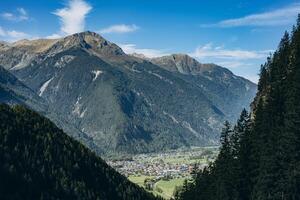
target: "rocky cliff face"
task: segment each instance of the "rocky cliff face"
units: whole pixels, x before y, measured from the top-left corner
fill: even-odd
[[[236,119],[242,107],[247,107],[255,93],[256,89],[253,83],[233,74],[228,70],[212,64],[201,64],[186,55],[175,55],[151,60],[127,55],[118,46],[91,32],[84,32],[60,39],[51,40],[26,41],[10,44],[6,44],[0,48],[0,63],[50,106],[51,112],[63,119],[61,124],[67,124],[73,127],[85,137],[83,141],[96,151],[105,154],[149,152],[177,148],[185,146],[216,144],[221,125],[225,119]]]

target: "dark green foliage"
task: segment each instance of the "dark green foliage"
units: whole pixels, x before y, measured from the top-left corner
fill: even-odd
[[[198,173],[194,181],[180,191],[177,191],[176,199],[235,200],[293,200],[300,199],[300,22],[300,15],[297,24],[293,29],[291,36],[286,32],[283,37],[276,52],[272,55],[262,67],[258,87],[258,93],[252,105],[253,110],[251,118],[244,109],[231,134],[229,125],[225,122],[225,127],[221,135],[221,142],[222,146],[217,160],[209,167]],[[186,198],[187,194],[193,198]]]
[[[0,105],[0,199],[94,199],[110,199],[114,200],[121,199],[136,200],[153,199],[157,199],[134,184],[130,182],[123,176],[110,167],[100,158],[81,144],[68,136],[54,125],[51,121],[21,106],[16,106],[12,108],[6,105]]]

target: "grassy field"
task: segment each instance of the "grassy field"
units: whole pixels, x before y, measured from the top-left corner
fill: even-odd
[[[186,178],[180,178],[176,179],[172,179],[168,181],[161,180],[156,183],[155,185],[155,189],[156,193],[161,195],[163,197],[167,199],[170,199],[172,196],[177,185],[178,186],[182,186],[185,179]],[[161,193],[157,192],[160,188],[163,192]]]
[[[151,176],[146,176],[142,175],[140,176],[129,176],[128,179],[132,182],[142,187],[144,187],[144,180],[147,178],[155,178]]]
[[[159,195],[166,199],[170,199],[172,196],[176,187],[177,186],[181,186],[183,183],[185,178],[180,178],[176,179],[172,179],[168,181],[162,180],[161,180],[156,183],[153,191],[150,191],[156,195]],[[144,180],[147,178],[154,178],[150,176],[146,176],[140,175],[142,176],[129,176],[128,179],[132,182],[142,187],[144,187]],[[163,192],[158,192],[161,190]]]

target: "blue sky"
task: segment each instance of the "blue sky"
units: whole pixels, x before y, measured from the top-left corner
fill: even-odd
[[[198,0],[171,1],[161,0],[125,0],[121,1],[113,0],[45,0],[41,1],[31,0],[6,0],[0,2],[0,40],[9,41],[14,41],[25,38],[32,39],[45,37],[50,38],[62,37],[69,34],[86,30],[97,32],[107,39],[121,46],[126,53],[143,53],[147,56],[152,57],[176,53],[187,53],[203,63],[212,62],[228,68],[235,73],[256,82],[260,66],[265,60],[269,53],[276,49],[280,39],[285,30],[289,31],[296,20],[297,13],[300,13],[300,2],[293,0],[229,0],[225,1],[217,0],[206,1]]]

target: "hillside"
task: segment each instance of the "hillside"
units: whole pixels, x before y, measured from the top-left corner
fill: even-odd
[[[185,54],[171,54],[173,55],[160,57],[150,59],[150,61],[159,66],[169,71],[172,71],[178,77],[186,81],[203,89],[204,94],[211,100],[213,104],[221,110],[226,116],[226,120],[235,121],[238,117],[237,113],[241,110],[245,108],[249,109],[249,105],[255,95],[256,91],[256,85],[250,81],[241,77],[235,75],[229,70],[223,67],[213,64],[206,64],[200,63],[193,58]]]
[[[29,88],[11,73],[2,67],[0,65],[0,102],[10,105],[21,105],[31,109],[46,117],[50,119],[60,128],[61,128],[74,138],[79,140],[85,144],[99,154],[98,150],[87,135],[76,128],[72,124],[68,122],[62,117],[55,113],[46,100],[42,98]]]
[[[13,75],[2,67],[1,65],[0,67],[0,91],[1,89],[0,98],[0,102],[2,102],[10,104],[20,104],[27,105],[40,112],[46,111],[47,109],[47,105],[45,101],[37,95],[36,95],[34,91],[33,91],[20,81]]]
[[[183,74],[175,72],[151,61],[125,54],[121,48],[93,32],[83,32],[55,40],[44,40],[23,41],[7,44],[0,48],[0,63],[48,104],[51,111],[69,123],[69,126],[62,123],[62,127],[72,126],[85,136],[84,143],[101,154],[143,153],[183,147],[212,145],[217,143],[218,134],[225,119],[235,120],[240,109],[248,106],[256,91],[256,85],[240,77],[234,75],[228,70],[217,66],[200,75],[196,74]],[[54,118],[51,120],[59,121]]]
[[[222,145],[220,149],[220,154],[214,163],[197,174],[193,182],[189,183],[185,183],[181,190],[177,192],[176,199],[187,200],[233,200],[258,199],[262,200],[277,199],[300,199],[300,162],[300,98],[300,19],[300,14],[291,34],[286,32],[280,42],[278,48],[274,53],[261,68],[260,78],[258,86],[258,92],[252,105],[252,113],[243,110],[239,119],[233,128],[227,121],[221,133],[220,141]]]
[[[84,146],[67,135],[55,126],[52,122],[36,113],[20,106],[12,107],[2,104],[0,107],[0,163],[0,189],[1,199],[108,199],[115,200],[120,199],[137,200],[156,199],[152,195],[130,182],[124,177],[110,167],[100,158]]]

